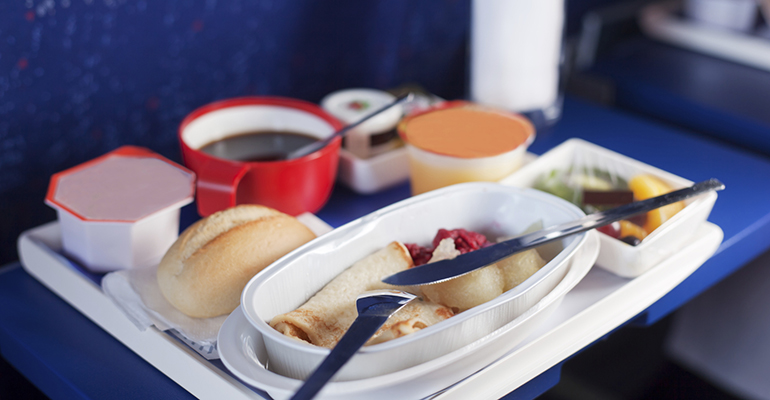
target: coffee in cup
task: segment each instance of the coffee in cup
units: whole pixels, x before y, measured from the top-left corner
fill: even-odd
[[[314,153],[291,160],[284,159],[287,153],[331,135],[342,127],[341,123],[318,106],[301,100],[277,97],[243,97],[216,102],[197,109],[184,119],[178,133],[185,165],[198,175],[196,199],[199,213],[202,217],[239,204],[259,204],[271,207],[291,215],[318,211],[328,199],[336,177],[340,144],[339,137]]]

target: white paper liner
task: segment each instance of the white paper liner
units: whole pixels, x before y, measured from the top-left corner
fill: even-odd
[[[122,270],[107,274],[102,281],[102,288],[104,292],[126,315],[137,328],[143,331],[154,325],[160,330],[165,331],[172,329],[179,333],[184,341],[207,359],[215,359],[219,357],[216,348],[216,339],[219,329],[226,319],[227,315],[211,318],[192,318],[182,313],[172,306],[163,296],[158,285],[156,276],[157,266],[139,269]]]

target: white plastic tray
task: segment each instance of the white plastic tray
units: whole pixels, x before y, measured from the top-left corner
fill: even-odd
[[[438,399],[499,398],[514,390],[637,315],[672,289],[693,272],[715,252],[724,236],[719,227],[707,222],[702,225],[684,248],[637,278],[628,279],[594,268],[563,300],[550,317],[514,349],[504,354],[479,372],[461,371],[469,376],[448,388],[442,383],[428,381],[423,384],[437,384],[431,389],[441,393],[433,397]],[[60,255],[61,239],[58,223],[53,222],[25,232],[19,237],[19,251],[22,265],[26,271],[133,351],[197,397],[203,399],[261,399],[265,393],[248,386],[230,374],[220,362],[209,362],[175,338],[154,328],[140,332],[103,293],[93,280],[77,269],[65,258]],[[462,361],[455,366],[462,368]]]
[[[682,5],[681,1],[675,0],[651,4],[642,9],[639,16],[639,22],[643,32],[652,38],[691,50],[761,69],[770,71],[770,40],[760,37],[741,32],[718,28],[688,20],[678,15]]]

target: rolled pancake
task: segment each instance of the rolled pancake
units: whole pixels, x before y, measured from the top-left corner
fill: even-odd
[[[537,249],[530,249],[516,254],[498,262],[496,265],[501,271],[504,277],[504,292],[516,287],[542,268],[547,262],[541,257]]]
[[[462,312],[491,300],[523,282],[546,264],[535,248],[514,255],[488,266],[460,276],[441,282],[422,286],[422,292],[427,299],[433,302],[447,306],[456,313]],[[443,239],[436,248],[429,263],[447,259],[452,259],[460,255],[452,239]]]
[[[323,347],[332,348],[347,330],[357,316],[356,301],[357,296],[366,291],[383,289],[401,289],[415,293],[415,288],[400,288],[380,282],[382,278],[407,269],[414,265],[407,249],[400,242],[393,242],[384,248],[360,260],[335,278],[299,308],[288,313],[275,316],[270,323],[273,328],[290,337]],[[445,307],[418,299],[410,303],[390,318],[370,340],[366,345],[379,343],[397,338],[434,324],[452,316],[452,311]]]

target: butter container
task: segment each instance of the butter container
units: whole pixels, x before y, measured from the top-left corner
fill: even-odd
[[[396,131],[396,127],[405,112],[405,107],[399,105],[369,120],[347,134],[343,141],[343,146],[340,150],[338,180],[356,192],[363,194],[372,194],[399,184],[409,179],[408,161],[405,148]],[[363,88],[356,88],[336,91],[324,97],[321,102],[322,108],[347,125],[358,121],[396,99],[392,94],[379,90]]]
[[[343,148],[357,157],[363,159],[378,155],[402,146],[401,142],[396,131],[396,127],[404,113],[403,106],[399,104],[375,116],[356,127],[346,134],[343,140]],[[354,89],[346,89],[331,93],[323,98],[321,102],[321,107],[346,125],[355,123],[396,100],[396,97],[389,93],[375,89],[358,88]]]
[[[179,231],[180,208],[193,201],[195,178],[194,173],[147,149],[131,146],[124,146],[102,156],[53,175],[44,202],[56,210],[62,236],[64,252],[93,272],[102,273],[123,269],[144,267],[156,265],[177,238]]]

